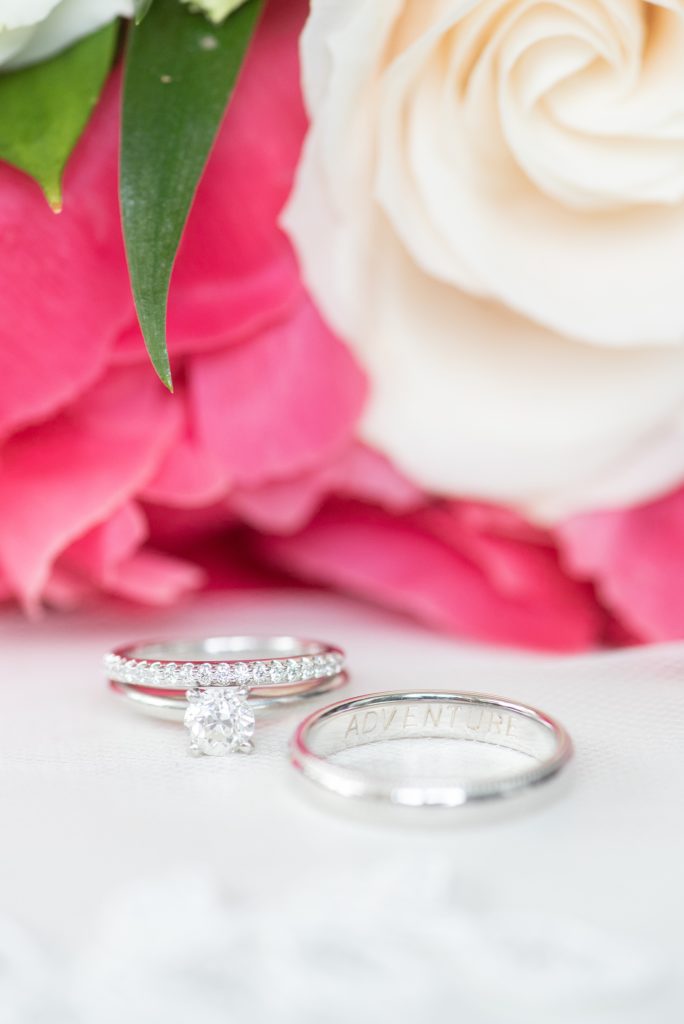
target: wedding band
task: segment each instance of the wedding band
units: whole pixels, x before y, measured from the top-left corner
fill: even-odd
[[[154,641],[125,645],[105,655],[104,667],[110,687],[137,707],[162,717],[181,717],[190,734],[190,753],[219,755],[235,752],[251,752],[255,723],[255,709],[286,703],[325,692],[345,683],[344,656],[339,648],[321,642],[288,636],[230,636],[188,640]]]
[[[358,804],[451,811],[498,801],[536,788],[556,777],[573,755],[570,737],[561,725],[539,710],[499,697],[484,694],[444,691],[422,692],[382,692],[339,702],[311,713],[296,730],[291,743],[291,763],[300,775],[316,788]],[[334,761],[347,750],[367,744],[410,738],[471,741],[519,752],[529,760],[521,767],[480,777],[451,776],[418,778],[373,774]]]
[[[302,691],[302,684],[316,684],[319,679],[335,677],[344,667],[344,654],[337,646],[290,636],[228,636],[209,638],[143,642],[119,647],[105,656],[105,672],[109,680],[154,689],[187,691],[196,688],[236,686],[269,694]]]
[[[182,692],[164,692],[110,680],[109,685],[112,692],[119,697],[151,717],[172,721],[183,721],[188,705],[186,694]],[[344,686],[348,680],[347,672],[343,671],[333,677],[329,677],[318,680],[316,685],[298,691],[268,695],[263,695],[260,690],[258,697],[253,689],[247,698],[249,706],[255,710],[264,711],[310,700],[334,691]]]

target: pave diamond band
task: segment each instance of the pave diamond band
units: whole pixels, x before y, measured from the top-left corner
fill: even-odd
[[[287,691],[301,689],[301,684],[337,676],[344,668],[344,655],[340,649],[328,644],[289,637],[219,637],[200,640],[143,643],[120,648],[106,655],[104,662],[105,674],[109,680],[152,689],[187,691],[196,688],[223,687]]]

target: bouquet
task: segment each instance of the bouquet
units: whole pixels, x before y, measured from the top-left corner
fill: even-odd
[[[204,586],[234,586],[284,578],[333,587],[402,610],[437,628],[479,640],[574,651],[602,643],[664,640],[684,636],[684,298],[684,14],[672,3],[460,4],[453,0],[311,0],[141,0],[0,0],[0,597],[32,611],[45,605],[68,609],[106,594],[144,603],[168,603]]]

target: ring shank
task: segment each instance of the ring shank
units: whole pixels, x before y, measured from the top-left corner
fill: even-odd
[[[110,680],[109,687],[114,694],[150,716],[175,721],[182,721],[188,705],[185,693],[150,689]],[[344,686],[348,680],[348,674],[343,671],[336,676],[320,679],[315,684],[284,693],[274,688],[254,689],[249,694],[248,703],[254,710],[269,710],[313,699],[334,691]]]
[[[335,649],[329,645],[316,641],[290,636],[226,636],[216,637],[141,642],[118,649],[116,653],[129,658],[183,662],[249,660],[255,661],[280,658],[323,654]]]

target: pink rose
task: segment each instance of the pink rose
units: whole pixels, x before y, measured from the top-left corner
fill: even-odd
[[[0,326],[0,594],[33,610],[43,602],[66,608],[105,592],[141,602],[165,603],[205,584],[226,585],[256,581],[264,569],[338,587],[409,613],[432,625],[474,638],[558,649],[582,649],[606,636],[616,618],[636,638],[677,634],[676,611],[659,609],[629,582],[645,522],[658,515],[664,536],[677,538],[676,517],[641,509],[633,526],[611,516],[570,521],[553,531],[531,526],[510,510],[468,501],[436,500],[396,471],[384,455],[360,443],[358,425],[369,385],[347,347],[328,330],[305,291],[289,241],[277,225],[289,193],[306,125],[300,98],[296,47],[305,5],[272,3],[262,23],[197,197],[174,273],[169,312],[170,349],[177,391],[169,397],[153,375],[138,331],[127,282],[116,194],[119,82],[115,75],[67,171],[64,212],[55,218],[33,183],[7,166],[0,166],[1,271]],[[610,532],[610,552],[600,545]]]
[[[246,503],[265,486],[313,474],[348,455],[365,390],[365,380],[345,347],[324,326],[301,286],[291,247],[275,221],[289,190],[305,124],[298,88],[296,40],[302,13],[288,5],[274,5],[263,25],[197,199],[176,268],[169,317],[170,349],[179,386],[173,398],[164,393],[150,370],[129,294],[116,197],[119,78],[112,79],[67,172],[63,215],[53,216],[33,183],[7,166],[0,167],[0,221],[4,246],[0,359],[0,569],[3,591],[33,608],[41,599],[68,605],[99,589],[146,601],[167,601],[202,583],[204,573],[190,562],[166,555],[149,544],[151,525],[160,510],[220,508],[226,527],[237,518],[231,503]]]

